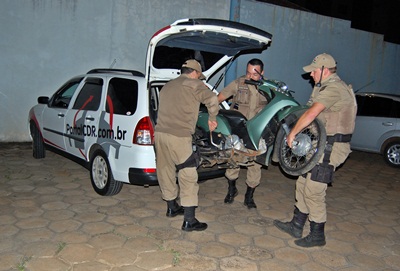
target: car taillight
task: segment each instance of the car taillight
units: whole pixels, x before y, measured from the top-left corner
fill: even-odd
[[[143,169],[143,172],[146,173],[155,173],[156,171],[156,169],[154,168],[147,168]]]
[[[153,144],[154,136],[154,129],[151,121],[149,117],[147,116],[146,116],[139,121],[136,127],[133,137],[133,144],[148,145],[149,145]]]

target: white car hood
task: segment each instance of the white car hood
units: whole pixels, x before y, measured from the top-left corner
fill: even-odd
[[[248,25],[236,22],[216,19],[181,19],[168,26],[161,29],[154,34],[149,43],[146,60],[146,71],[145,75],[148,82],[161,81],[167,81],[179,76],[182,63],[188,59],[195,58],[202,64],[203,70],[207,82],[211,76],[227,64],[227,62],[239,54],[250,52],[248,53],[260,52],[268,47],[272,37],[270,33]]]

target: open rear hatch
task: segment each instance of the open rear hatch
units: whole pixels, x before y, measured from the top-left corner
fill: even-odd
[[[154,34],[149,43],[146,61],[146,77],[148,82],[161,81],[168,81],[177,77],[180,73],[180,69],[185,60],[190,59],[196,59],[201,63],[203,71],[207,81],[219,70],[223,68],[229,61],[240,54],[261,52],[266,49],[271,41],[272,35],[267,32],[249,25],[237,22],[215,19],[182,19],[176,21],[170,25],[161,29]]]

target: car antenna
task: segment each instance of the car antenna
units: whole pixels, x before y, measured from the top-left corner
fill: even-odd
[[[374,83],[375,80],[373,80],[371,81],[358,89],[355,91],[353,92],[356,93],[362,89]]]
[[[109,68],[110,69],[112,69],[116,63],[117,62],[116,59],[114,59]]]

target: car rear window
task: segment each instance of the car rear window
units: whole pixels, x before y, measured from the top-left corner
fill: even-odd
[[[137,81],[123,78],[112,78],[109,83],[107,95],[106,112],[111,113],[122,115],[133,115],[137,109],[138,91],[138,85]]]

